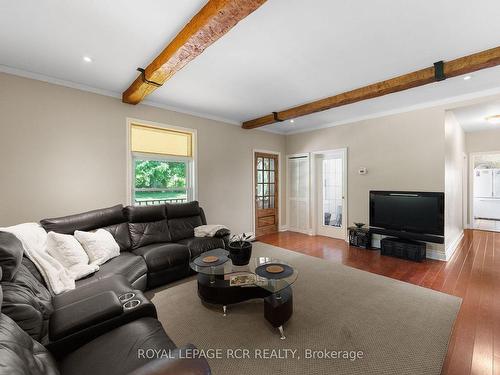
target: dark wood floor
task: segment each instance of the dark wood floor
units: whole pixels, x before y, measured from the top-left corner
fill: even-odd
[[[450,375],[476,374],[487,375],[500,375],[500,233],[472,230],[467,230],[464,237],[452,259],[447,262],[428,260],[418,263],[382,256],[379,251],[365,250],[349,246],[343,241],[321,236],[312,236],[291,232],[285,232],[266,235],[258,239],[263,242],[364,270],[461,297],[463,301],[454,329],[442,374]]]

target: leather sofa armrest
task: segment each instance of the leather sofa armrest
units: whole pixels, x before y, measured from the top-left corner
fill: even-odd
[[[50,318],[49,327],[49,337],[50,341],[56,341],[68,336],[76,332],[81,331],[96,324],[113,318],[121,315],[123,311],[123,307],[115,293],[111,291],[107,291],[85,299],[73,303],[54,311]]]
[[[214,237],[221,238],[225,237],[230,235],[230,230],[228,229],[220,229],[215,233]]]
[[[223,239],[224,244],[224,248],[227,249],[230,241],[231,234],[229,229],[221,229],[215,233],[214,237]]]
[[[150,362],[135,370],[128,375],[211,375],[211,370],[206,359],[199,356],[193,355],[193,349],[196,349],[195,345],[189,344],[184,347],[174,350],[170,358],[157,359]]]
[[[49,321],[49,342],[45,345],[57,359],[63,358],[64,356],[97,337],[118,327],[126,324],[132,321],[145,317],[157,318],[157,313],[154,305],[140,290],[130,290],[130,293],[135,294],[131,300],[137,300],[141,303],[134,308],[126,309],[122,306],[127,302],[120,302],[116,294],[112,291],[104,293],[112,293],[118,300],[120,304],[120,313],[109,318],[101,314],[94,324],[89,325],[71,334],[56,340],[51,337],[50,330],[55,328]],[[61,310],[73,305],[78,305],[87,299],[82,300],[55,310],[54,314]],[[94,305],[94,309],[99,311],[99,305]],[[79,315],[73,318],[79,321],[81,317]]]

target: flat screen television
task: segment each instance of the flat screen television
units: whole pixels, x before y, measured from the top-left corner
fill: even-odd
[[[403,232],[407,232],[419,234],[428,234],[440,236],[444,236],[444,193],[440,192],[417,192],[395,191],[370,191],[370,227],[374,227]]]

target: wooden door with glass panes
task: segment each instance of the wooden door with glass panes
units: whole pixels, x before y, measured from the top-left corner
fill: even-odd
[[[255,217],[255,226],[256,236],[260,236],[265,234],[277,232],[278,228],[279,199],[278,194],[279,189],[278,168],[278,155],[255,152],[255,157]]]

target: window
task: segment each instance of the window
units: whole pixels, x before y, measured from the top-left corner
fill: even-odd
[[[275,162],[275,158],[261,157],[257,157],[257,208],[262,209],[275,208]]]
[[[132,182],[131,191],[132,205],[148,205],[168,203],[179,203],[194,200],[193,178],[194,174],[193,167],[194,163],[193,156],[193,133],[191,132],[153,126],[131,124],[130,128],[131,172]]]

